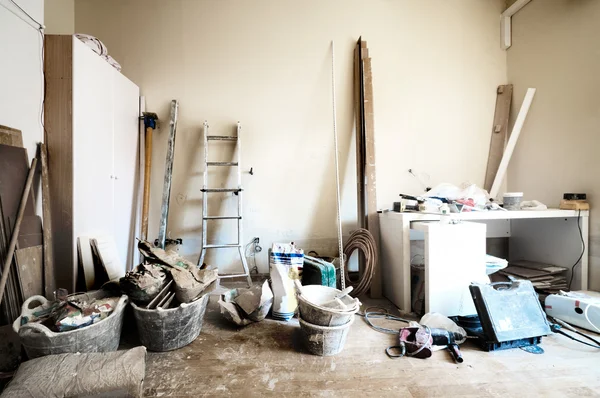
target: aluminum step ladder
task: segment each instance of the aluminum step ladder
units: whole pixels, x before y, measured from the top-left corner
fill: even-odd
[[[209,126],[206,120],[203,125],[204,147],[204,160],[203,187],[201,191],[203,195],[202,239],[202,248],[198,264],[199,268],[203,264],[207,249],[237,249],[239,253],[244,273],[219,275],[219,279],[242,277],[247,277],[248,287],[252,286],[252,281],[245,255],[242,249],[243,236],[242,229],[242,199],[241,166],[241,124],[237,122],[237,136],[209,135]],[[237,220],[237,243],[213,244],[207,244],[207,222],[211,220]],[[230,216],[208,215],[208,194],[213,193],[223,193],[229,192],[235,194],[238,202],[237,211],[237,215]],[[208,167],[237,167],[237,188],[208,188]],[[208,160],[208,151],[209,141],[226,141],[235,143],[237,151],[237,162],[220,162]]]

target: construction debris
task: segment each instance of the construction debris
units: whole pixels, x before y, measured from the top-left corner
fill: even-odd
[[[184,258],[176,252],[171,250],[166,251],[162,249],[154,247],[147,241],[140,240],[138,244],[138,248],[148,261],[160,266],[169,272],[173,279],[175,284],[174,288],[175,292],[175,296],[180,303],[188,303],[198,297],[206,288],[209,285],[217,279],[218,275],[218,271],[213,269],[200,269],[194,264]]]
[[[269,286],[268,280],[261,285],[256,285],[247,289],[243,288],[231,290],[221,296],[219,303],[221,309],[221,313],[225,318],[239,326],[244,326],[253,322],[258,322],[264,320],[272,306],[273,302],[273,294]]]
[[[154,299],[168,283],[168,276],[166,271],[160,266],[148,263],[142,263],[133,270],[127,273],[124,277],[120,279],[120,284],[122,291],[130,297],[130,299],[138,303],[147,303]]]

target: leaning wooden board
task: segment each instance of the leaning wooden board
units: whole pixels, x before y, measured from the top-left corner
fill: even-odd
[[[0,144],[12,146],[22,148],[23,146],[22,134],[20,130],[14,129],[6,126],[0,125]]]
[[[513,85],[500,85],[497,89],[497,98],[491,137],[487,168],[486,171],[484,187],[488,192],[490,191],[500,163],[508,137],[508,129],[510,108],[512,97]]]
[[[21,289],[24,299],[26,299],[34,295],[43,295],[43,246],[39,245],[17,250],[15,251],[15,255],[20,283]]]

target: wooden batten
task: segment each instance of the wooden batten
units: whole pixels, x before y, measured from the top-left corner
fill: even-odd
[[[49,197],[51,197],[50,211],[52,215],[52,227],[54,264],[61,264],[55,271],[56,286],[71,290],[73,283],[73,234],[72,230],[73,220],[73,138],[72,97],[73,65],[72,61],[73,51],[73,39],[71,35],[46,35],[44,40],[45,52],[44,66],[46,83],[46,96],[44,104],[45,141],[47,149],[48,177]]]

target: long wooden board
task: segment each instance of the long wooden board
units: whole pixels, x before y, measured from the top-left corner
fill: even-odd
[[[510,107],[512,99],[513,85],[501,85],[497,87],[497,98],[491,137],[489,153],[484,185],[484,187],[488,192],[490,191],[499,167],[508,137],[508,128],[510,111]]]
[[[372,235],[376,244],[376,250],[379,251],[380,242],[379,229],[379,220],[377,210],[376,168],[375,143],[374,109],[373,98],[372,72],[371,59],[372,58],[368,57],[363,60],[364,97],[365,151],[365,165],[367,212],[367,228]],[[372,298],[382,298],[381,274],[379,262],[375,262],[374,271],[370,290]]]
[[[71,289],[73,285],[73,256],[74,252],[73,225],[73,149],[72,84],[73,78],[72,73],[73,39],[72,35],[46,35],[44,40],[45,52],[44,63],[46,86],[46,97],[44,105],[44,120],[47,133],[45,141],[47,153],[49,175],[50,211],[53,216],[51,228],[54,261],[57,265],[60,258],[60,267],[56,267],[55,278],[57,286]]]

